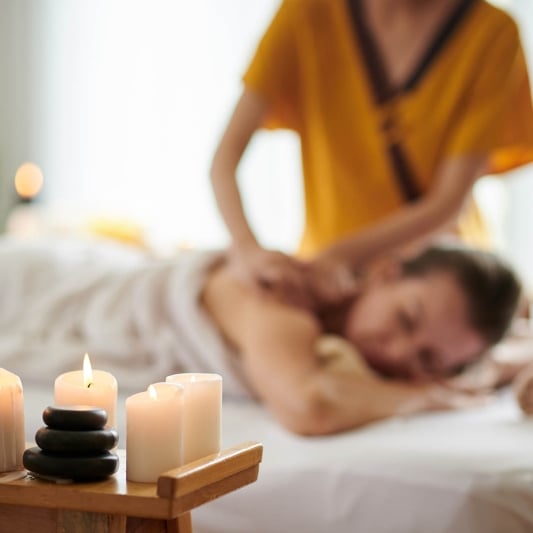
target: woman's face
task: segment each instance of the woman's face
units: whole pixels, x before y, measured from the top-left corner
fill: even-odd
[[[353,305],[348,314],[344,334],[359,350],[370,366],[385,376],[410,380],[424,380],[451,375],[465,364],[475,359],[486,348],[483,339],[469,324],[466,300],[460,288],[452,276],[443,272],[434,272],[422,277],[404,277],[396,273],[371,277],[361,295]]]

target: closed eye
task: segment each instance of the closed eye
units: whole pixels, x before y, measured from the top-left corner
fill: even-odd
[[[421,301],[417,298],[413,298],[399,306],[397,315],[399,323],[404,332],[411,334],[412,333],[423,324],[425,315],[424,308]]]
[[[398,313],[398,320],[401,326],[404,331],[409,333],[413,332],[416,326],[416,321],[406,310],[402,309]]]

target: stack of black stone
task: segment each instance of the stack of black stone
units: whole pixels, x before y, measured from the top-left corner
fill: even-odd
[[[119,461],[118,456],[111,451],[118,444],[118,433],[113,429],[106,429],[107,414],[104,409],[87,406],[73,406],[71,407],[47,407],[43,413],[43,420],[46,425],[36,432],[35,439],[37,446],[27,449],[23,456],[23,465],[29,471],[39,476],[60,480],[89,481],[103,479],[117,472]]]

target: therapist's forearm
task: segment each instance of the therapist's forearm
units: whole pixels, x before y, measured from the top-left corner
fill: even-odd
[[[343,260],[356,269],[380,255],[415,244],[420,246],[433,235],[455,221],[476,180],[483,172],[486,167],[486,157],[481,155],[458,157],[446,161],[439,171],[433,187],[418,202],[407,205],[384,220],[355,235],[333,244],[326,252]]]
[[[212,185],[219,210],[229,232],[232,240],[233,244],[239,248],[257,247],[258,243],[256,238],[250,227],[245,215],[241,197],[236,182],[236,164],[231,160],[225,160],[223,156],[214,159],[211,175]]]
[[[459,205],[452,209],[435,206],[430,202],[422,202],[418,205],[404,208],[398,213],[391,216],[384,221],[358,233],[352,237],[345,238],[335,243],[326,250],[326,254],[330,254],[338,257],[350,264],[354,269],[358,269],[382,254],[390,252],[416,242],[420,246],[439,230],[452,222],[459,212]]]
[[[210,175],[213,188],[219,210],[232,238],[234,245],[241,249],[258,248],[258,243],[246,218],[239,189],[237,183],[237,169],[241,159],[254,133],[260,125],[267,108],[267,104],[261,96],[245,89],[240,98],[213,158]]]

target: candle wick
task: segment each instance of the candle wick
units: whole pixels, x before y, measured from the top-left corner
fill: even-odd
[[[91,388],[93,386],[93,382],[89,382],[87,385],[87,388]]]

